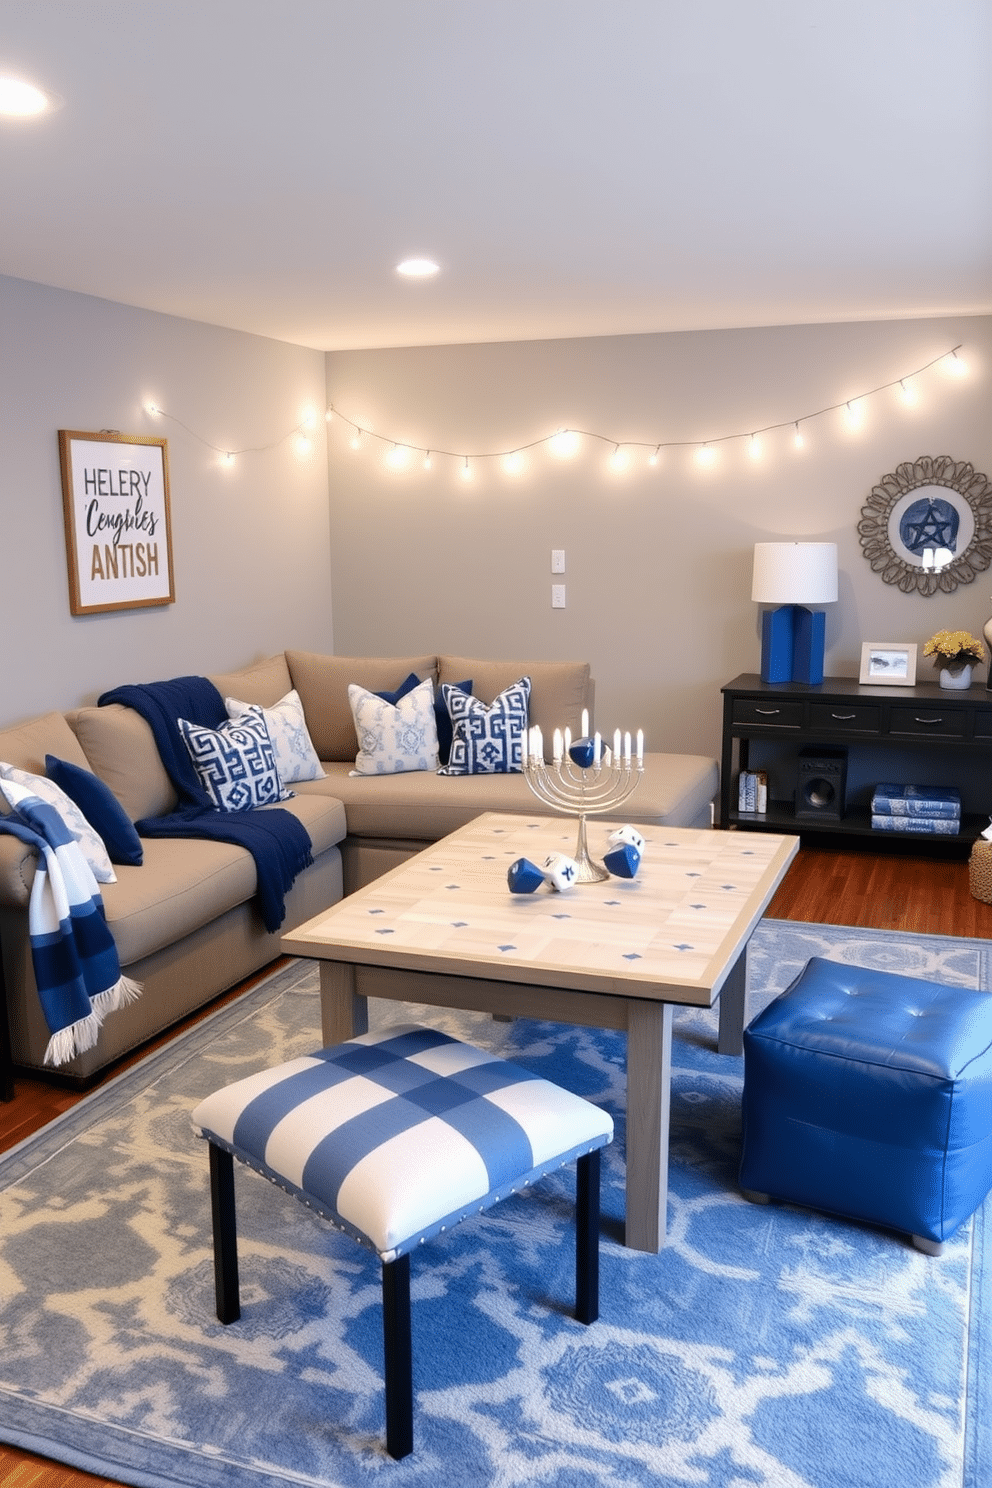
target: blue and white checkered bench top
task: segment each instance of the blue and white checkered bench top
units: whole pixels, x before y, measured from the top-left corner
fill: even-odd
[[[390,1262],[442,1230],[492,1205],[532,1181],[613,1140],[613,1119],[594,1105],[515,1064],[429,1028],[407,1024],[375,1031],[245,1078],[204,1099],[191,1114],[200,1134],[282,1187]]]

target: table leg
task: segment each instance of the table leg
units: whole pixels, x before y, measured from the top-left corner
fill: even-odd
[[[320,983],[322,1036],[324,1048],[331,1046],[368,1031],[368,1009],[366,997],[356,992],[355,966],[347,964],[322,960],[320,964]]]
[[[719,995],[718,1054],[740,1056],[743,1052],[743,1031],[745,1019],[747,968],[747,945],[744,946],[737,961],[730,971]]]
[[[664,1245],[667,1214],[671,1072],[672,1004],[642,1001],[628,1002],[627,1059],[626,1241],[626,1246],[656,1254]]]

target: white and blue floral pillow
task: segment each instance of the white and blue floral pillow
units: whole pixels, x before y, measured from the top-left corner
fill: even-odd
[[[439,774],[454,775],[521,772],[522,768],[522,747],[528,723],[528,710],[531,682],[530,677],[523,677],[500,693],[488,707],[479,699],[462,692],[458,686],[444,683],[441,689],[452,723],[452,740],[448,764],[439,770]]]
[[[325,775],[308,731],[301,701],[298,693],[294,688],[273,706],[261,709],[270,738],[280,779],[283,786],[323,778]],[[252,705],[227,696],[225,705],[229,718],[236,719],[246,714]]]
[[[220,810],[231,812],[253,809],[287,799],[294,793],[283,788],[277,768],[272,744],[261,708],[254,704],[236,719],[230,719],[215,730],[178,718],[177,723],[202,785],[213,806]]]
[[[355,684],[349,685],[348,691],[359,747],[352,775],[385,775],[413,771],[435,771],[438,764],[438,744],[432,681],[428,678],[392,702]]]
[[[98,883],[112,883],[117,881],[105,844],[79,808],[57,784],[45,777],[21,770],[5,762],[0,762],[0,782],[9,781],[28,790],[40,800],[55,809],[78,844]],[[0,783],[0,794],[4,794]]]

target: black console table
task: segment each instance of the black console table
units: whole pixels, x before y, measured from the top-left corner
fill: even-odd
[[[992,694],[979,685],[956,693],[929,682],[909,688],[863,685],[851,678],[827,678],[821,684],[763,683],[757,674],[742,674],[724,687],[720,826],[725,827],[816,835],[820,838],[870,839],[880,847],[913,845],[920,852],[967,850],[992,816]],[[874,786],[881,781],[955,786],[962,792],[962,828],[957,836],[872,830],[870,803]],[[846,774],[844,798],[837,816],[797,817],[795,799],[802,750],[844,751]],[[768,777],[768,803],[765,813],[741,812],[738,793],[739,770],[765,770]]]

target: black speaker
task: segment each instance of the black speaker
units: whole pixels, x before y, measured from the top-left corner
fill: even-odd
[[[847,751],[842,749],[823,749],[810,748],[801,750],[798,759],[798,775],[795,802],[795,814],[797,818],[810,819],[817,818],[839,821],[844,815],[847,763]]]

